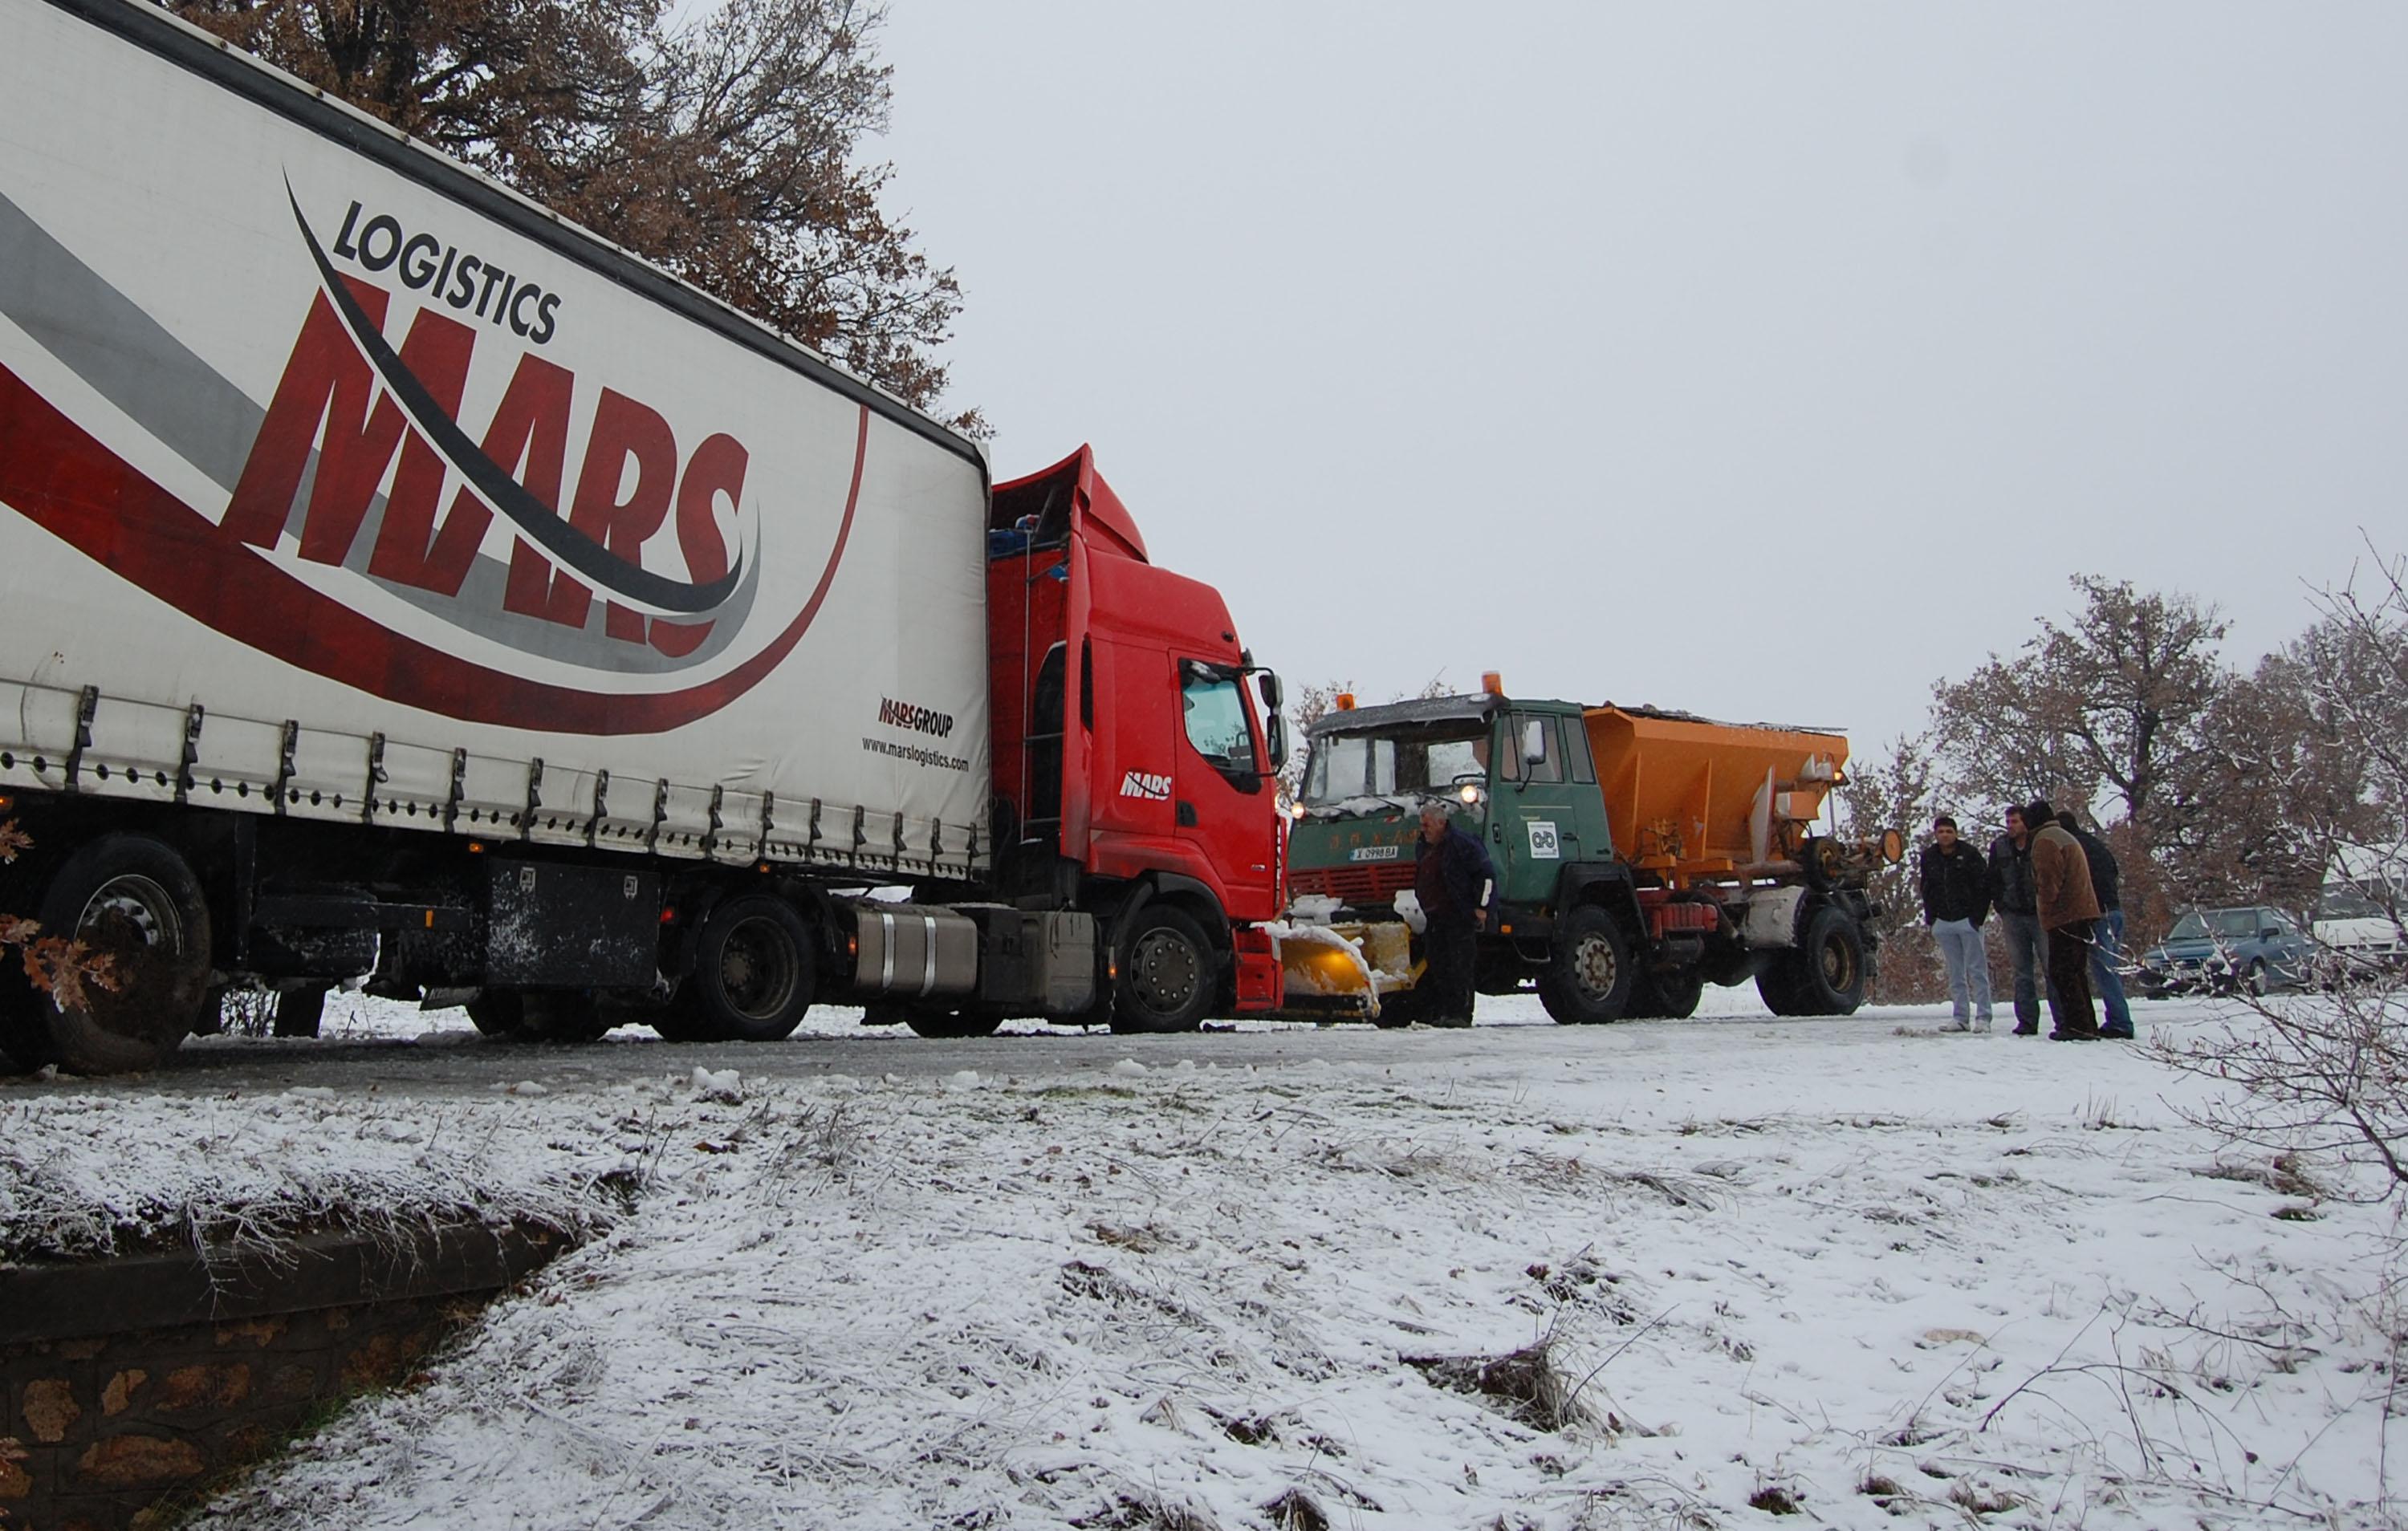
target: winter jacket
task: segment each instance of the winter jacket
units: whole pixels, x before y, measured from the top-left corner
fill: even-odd
[[[2009,835],[2002,834],[1994,840],[1987,858],[1988,886],[1991,905],[2004,913],[2033,914],[2036,905],[2028,845],[2019,851]]]
[[[2060,825],[2051,823],[2031,836],[2029,864],[2042,928],[2056,931],[2078,922],[2097,920],[2103,913],[2092,886],[2088,864],[2079,841]]]
[[[1434,845],[1425,841],[1417,842],[1414,885],[1416,895],[1426,918],[1433,922],[1470,923],[1474,913],[1494,899],[1498,878],[1494,864],[1481,842],[1457,825],[1450,823],[1445,835]]]
[[[1977,927],[1985,922],[1989,911],[1988,870],[1980,851],[1960,838],[1951,853],[1943,853],[1937,844],[1928,845],[1922,852],[1920,863],[1920,890],[1927,925],[1942,921],[1970,920]]]
[[[2085,852],[2094,894],[2102,912],[2120,909],[2120,866],[2109,848],[2095,835],[2086,830],[2075,828],[2070,830]]]

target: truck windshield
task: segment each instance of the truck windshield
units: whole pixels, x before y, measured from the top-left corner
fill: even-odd
[[[1357,798],[1416,795],[1469,781],[1484,784],[1487,779],[1488,726],[1484,720],[1469,719],[1412,728],[1376,736],[1325,736],[1314,743],[1302,794],[1306,807],[1329,807]]]

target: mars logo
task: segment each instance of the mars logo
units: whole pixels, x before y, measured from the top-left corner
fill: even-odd
[[[1148,773],[1131,770],[1125,773],[1120,791],[1121,796],[1155,801],[1168,801],[1170,796],[1170,778],[1166,774]]]
[[[351,561],[380,486],[391,479],[364,571],[373,579],[447,599],[460,597],[497,512],[515,533],[499,602],[502,611],[582,633],[597,589],[608,598],[599,643],[643,645],[670,659],[695,653],[740,586],[743,564],[721,533],[716,502],[740,506],[751,454],[733,436],[713,433],[682,456],[667,421],[645,402],[603,387],[569,480],[573,373],[530,351],[523,353],[480,436],[472,440],[457,418],[479,336],[476,328],[430,307],[418,309],[397,353],[382,334],[391,293],[337,270],[294,201],[294,214],[322,279],[221,524],[226,533],[256,548],[276,549],[308,487],[297,543],[301,559],[338,566]],[[529,642],[522,623],[515,645],[608,668],[628,668],[559,633]],[[684,580],[646,569],[641,550],[672,518]],[[513,643],[510,625],[487,623],[485,635]],[[372,258],[381,252],[364,237],[355,246]],[[445,486],[458,481],[447,509],[439,502]]]
[[[603,317],[555,296],[545,273],[495,268],[496,232],[456,246],[371,207],[345,217],[331,257],[287,184],[282,190],[317,278],[271,397],[265,404],[179,336],[168,316],[114,283],[0,192],[0,313],[26,327],[39,351],[140,428],[138,457],[173,464],[171,485],[83,421],[10,363],[0,364],[0,502],[153,597],[234,641],[337,683],[445,717],[508,728],[595,735],[666,734],[721,711],[788,663],[830,597],[864,494],[872,406],[815,395],[816,450],[780,436],[764,463],[725,430],[681,445],[668,417],[641,396],[576,376],[578,333]],[[774,570],[763,555],[760,479],[775,473],[782,535],[796,536]],[[711,396],[750,422],[787,419],[792,409],[724,388]],[[394,298],[414,305],[396,348],[383,333]]]

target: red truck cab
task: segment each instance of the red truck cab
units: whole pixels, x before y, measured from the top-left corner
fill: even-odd
[[[1215,588],[1152,565],[1137,525],[1082,449],[1058,465],[994,488],[989,523],[988,601],[996,881],[1023,906],[1085,909],[1096,914],[1110,959],[1117,1023],[1129,1030],[1180,1030],[1206,1013],[1247,1013],[1278,1008],[1280,966],[1262,923],[1277,918],[1284,903],[1276,772],[1285,751],[1277,677],[1254,665]]]

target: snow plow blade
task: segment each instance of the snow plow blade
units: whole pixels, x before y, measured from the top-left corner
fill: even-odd
[[[1284,1003],[1276,1019],[1322,1021],[1350,1019],[1380,1021],[1383,995],[1395,996],[1412,987],[1422,969],[1411,953],[1409,927],[1395,922],[1351,922],[1330,924],[1278,924],[1270,928],[1280,955],[1284,981]]]

